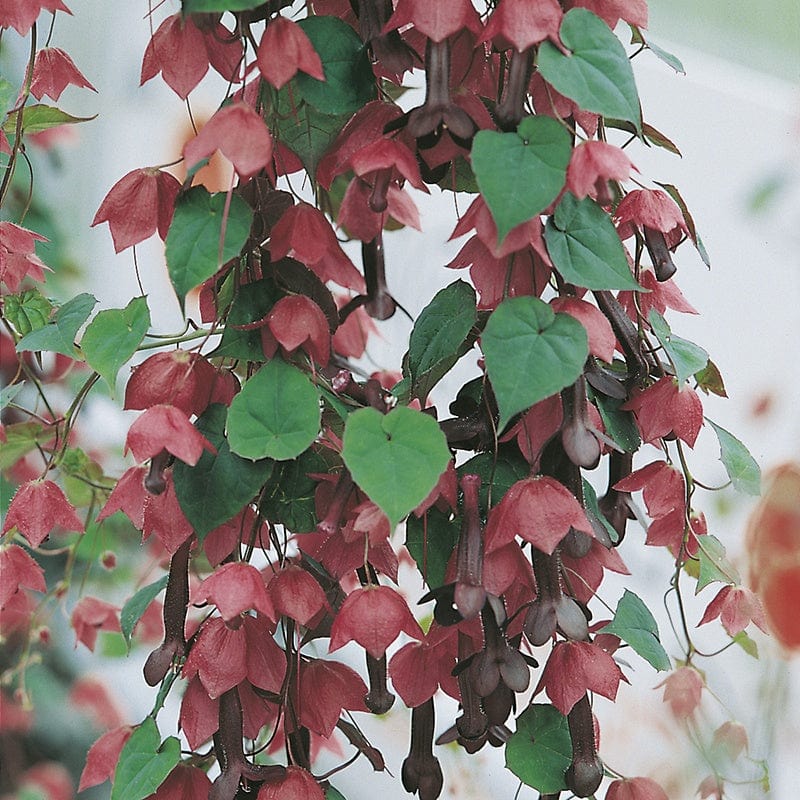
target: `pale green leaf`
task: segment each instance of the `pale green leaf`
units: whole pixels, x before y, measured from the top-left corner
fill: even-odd
[[[393,528],[407,514],[424,500],[436,484],[450,459],[450,452],[444,436],[435,419],[417,410],[400,406],[384,415],[372,408],[359,409],[348,416],[344,431],[342,457],[355,482],[386,515]]]
[[[633,650],[647,661],[657,670],[661,671],[670,669],[670,660],[660,641],[657,624],[652,614],[642,600],[634,593],[626,589],[619,602],[612,622],[600,629],[604,633],[614,634],[631,646]]]
[[[746,494],[757,496],[761,494],[761,471],[758,464],[743,443],[729,432],[708,419],[718,438],[721,452],[720,458],[735,489]]]
[[[150,316],[145,297],[137,297],[130,301],[124,309],[111,309],[99,312],[86,329],[80,344],[84,356],[91,367],[102,376],[114,394],[118,371],[135,353],[150,325]]]
[[[304,373],[276,356],[248,380],[233,400],[228,411],[226,432],[230,448],[233,453],[253,461],[266,458],[281,460],[293,459],[309,447],[318,434],[321,416],[319,393]]]
[[[541,43],[536,64],[542,77],[560,93],[576,102],[582,109],[633,123],[638,132],[641,128],[641,111],[632,68],[622,44],[601,18],[584,8],[573,8],[564,15],[560,30],[561,40],[570,53],[566,55],[548,40]]]
[[[504,300],[490,316],[481,338],[481,346],[485,355],[486,367],[500,410],[499,431],[505,428],[511,417],[575,382],[582,372],[588,353],[588,342],[585,327],[571,316],[561,313],[556,314],[549,305],[531,295]]]

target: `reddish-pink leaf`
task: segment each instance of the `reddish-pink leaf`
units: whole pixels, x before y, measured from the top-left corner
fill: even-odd
[[[692,716],[700,704],[704,681],[699,672],[691,667],[685,666],[677,669],[655,688],[664,687],[664,693],[663,700],[670,705],[672,713],[679,719],[686,719]]]
[[[335,352],[344,357],[360,358],[365,352],[367,340],[371,334],[377,333],[377,329],[374,323],[362,307],[357,307],[337,329],[333,337],[333,348]],[[337,305],[344,305],[340,301],[342,297],[337,297]]]
[[[184,515],[177,498],[170,469],[164,475],[166,487],[162,494],[155,495],[145,492],[143,516],[143,539],[147,539],[153,532],[169,554],[174,554],[178,549],[194,532],[192,527]]]
[[[252,565],[242,562],[232,562],[220,566],[207,578],[192,591],[190,602],[196,606],[206,602],[215,604],[224,620],[228,622],[234,619],[247,610],[257,610],[274,621],[276,616],[261,573]]]
[[[568,7],[581,7],[586,8],[605,20],[613,31],[620,19],[642,28],[647,28],[648,22],[648,9],[646,0],[572,0],[568,3]]]
[[[263,549],[269,548],[269,527],[262,518],[256,523],[255,514],[250,506],[246,506],[243,510],[229,520],[210,532],[204,539],[203,548],[211,566],[217,566],[229,556],[242,539],[243,535],[249,538],[253,531],[254,539]]]
[[[689,231],[680,208],[667,193],[659,189],[637,189],[628,193],[620,202],[613,216],[618,224],[621,238],[626,239],[633,234],[633,226],[646,227],[663,232],[670,240],[681,235],[689,235]]]
[[[317,171],[317,178],[324,188],[329,189],[334,177],[350,169],[351,159],[361,149],[368,146],[382,136],[385,125],[400,116],[402,112],[398,106],[381,101],[372,101],[359,110],[348,122],[320,162]]]
[[[4,607],[11,597],[21,586],[38,591],[47,592],[43,570],[35,560],[21,547],[13,544],[0,551],[0,608]]]
[[[119,252],[148,238],[157,231],[161,239],[165,239],[173,216],[175,201],[181,185],[176,178],[168,173],[152,167],[130,171],[111,188],[98,209],[92,222],[92,226],[108,222],[114,244],[115,251]]]
[[[291,255],[307,265],[324,282],[331,281],[360,293],[365,291],[364,279],[342,249],[330,224],[322,212],[307,203],[299,203],[287,209],[271,231],[270,251],[271,259],[276,260]]]
[[[510,488],[490,514],[486,532],[487,552],[507,544],[517,534],[542,551],[551,554],[571,527],[593,536],[592,527],[583,509],[567,488],[553,478],[544,475],[520,480]]]
[[[59,48],[53,47],[47,47],[37,52],[35,59],[30,91],[38,100],[47,95],[57,101],[64,90],[69,85],[74,85],[80,88],[88,88],[93,91],[97,91],[78,69],[68,54]]]
[[[613,360],[613,356],[616,346],[616,337],[607,318],[597,307],[586,301],[575,297],[559,297],[552,300],[550,304],[554,311],[566,313],[575,318],[583,325],[587,332],[590,353],[603,361],[609,363]]]
[[[418,163],[414,154],[406,145],[397,139],[378,138],[373,142],[361,148],[350,157],[349,163],[355,174],[362,177],[375,172],[388,169],[396,170],[399,176],[406,179],[412,186],[426,192],[430,191],[422,180]]]
[[[470,276],[480,297],[478,305],[478,310],[492,310],[507,297],[531,295],[539,296],[547,286],[552,269],[531,246],[505,257],[495,258],[478,236],[474,236],[462,248],[456,256],[447,266],[456,269],[470,266]]]
[[[343,709],[358,711],[367,711],[364,699],[368,691],[365,683],[355,671],[342,663],[320,659],[314,659],[308,662],[301,660],[299,668],[299,705],[298,716],[300,725],[324,737],[330,736]]]
[[[22,36],[27,36],[33,24],[43,10],[52,12],[61,11],[71,14],[70,10],[63,4],[62,0],[0,0],[0,28],[7,28],[12,27]]]
[[[324,591],[318,582],[304,569],[294,564],[288,564],[273,577],[269,584],[269,591],[276,609],[279,614],[291,617],[302,625],[307,625],[323,610],[329,607]]]
[[[541,219],[537,216],[514,227],[498,246],[498,232],[496,224],[482,196],[478,195],[454,228],[450,239],[455,239],[473,229],[484,246],[490,251],[493,258],[499,259],[527,248],[530,245],[549,267],[551,263],[543,238],[543,228]]]
[[[601,184],[610,180],[617,181],[629,180],[631,170],[636,168],[622,149],[606,142],[590,140],[582,143],[573,150],[567,171],[567,189],[578,198],[583,198],[589,195],[593,197],[608,195],[608,190],[603,191]]]
[[[208,797],[212,783],[204,771],[197,767],[184,764],[177,764],[153,795],[148,796],[147,800],[202,800]]]
[[[447,691],[452,691],[452,671],[456,664],[457,640],[455,628],[444,629],[434,625],[422,641],[409,643],[396,652],[389,663],[389,673],[394,688],[409,708],[420,705],[432,697],[440,686]]]
[[[749,746],[747,730],[741,723],[732,720],[728,720],[720,725],[715,731],[713,737],[713,747],[716,749],[722,749],[731,761],[735,761],[742,753],[747,751]]]
[[[513,586],[529,593],[533,597],[535,584],[530,560],[516,541],[512,541],[506,545],[485,554],[483,568],[483,586],[488,593],[499,597],[505,593]]]
[[[216,449],[191,423],[183,411],[171,405],[160,404],[149,407],[131,426],[126,437],[125,454],[129,449],[139,463],[155,456],[165,449],[192,467],[197,463],[205,448],[216,454]]]
[[[88,752],[85,766],[80,777],[78,790],[79,792],[113,778],[122,748],[133,732],[133,727],[129,725],[123,725],[104,734],[92,745]]]
[[[28,708],[24,707],[21,699],[14,696],[4,690],[0,690],[0,731],[11,733],[24,733],[29,732],[33,724],[33,710]]]
[[[352,509],[351,517],[342,528],[342,534],[346,541],[358,540],[362,541],[365,534],[371,546],[375,546],[388,539],[392,531],[388,518],[378,506],[367,500]]]
[[[18,291],[23,280],[27,277],[37,281],[44,281],[45,277],[44,272],[49,269],[35,254],[35,241],[48,241],[44,236],[16,225],[10,222],[0,221],[0,282],[4,282],[13,294]]]
[[[16,632],[25,632],[26,637],[30,628],[32,616],[38,604],[25,590],[13,594],[4,607],[0,611],[0,634],[7,637]]]
[[[164,80],[182,99],[186,99],[188,95],[208,71],[209,64],[227,80],[236,82],[236,73],[242,54],[241,40],[219,23],[204,26],[202,30],[195,25],[196,16],[177,13],[165,19],[154,34],[146,49],[143,60],[140,84],[144,84],[160,72]]]
[[[597,131],[599,117],[595,114],[581,110],[573,101],[557,92],[554,87],[546,82],[537,71],[533,76],[530,83],[530,93],[534,108],[537,113],[557,118],[565,119],[571,115],[589,137],[594,137]]]
[[[752,622],[763,631],[767,633],[767,624],[763,609],[760,601],[753,591],[744,587],[724,586],[709,604],[698,626],[709,622],[720,616],[723,627],[732,638],[742,631]]]
[[[630,572],[621,558],[616,548],[609,549],[593,539],[591,547],[585,555],[579,558],[574,558],[562,551],[561,556],[563,566],[571,574],[579,576],[577,580],[572,581],[574,596],[577,600],[588,604],[593,597],[603,578],[604,570],[609,570],[628,576]]]
[[[258,738],[263,728],[269,724],[271,730],[275,730],[279,708],[256,692],[249,681],[245,681],[237,686],[237,691],[242,708],[243,721],[242,726],[242,732],[245,738],[252,739]],[[277,694],[280,690],[280,684],[277,690],[268,690]],[[268,748],[268,752],[274,752],[273,750]]]
[[[198,135],[186,144],[183,151],[187,169],[189,169],[218,150],[230,161],[241,180],[246,181],[271,163],[273,152],[273,142],[271,134],[264,121],[250,106],[242,102],[237,102],[219,109],[200,131]]]
[[[698,787],[697,792],[701,800],[708,798],[712,800],[724,800],[724,782],[721,776],[714,774],[710,774],[703,779]]]
[[[188,416],[201,414],[211,401],[211,395],[216,384],[225,381],[221,374],[202,356],[196,353],[178,349],[154,354],[133,369],[125,390],[124,408],[142,410],[158,404],[168,404],[180,409]]]
[[[42,760],[27,769],[17,777],[16,783],[19,788],[19,793],[16,797],[27,797],[31,796],[48,800],[73,800],[75,792],[71,774],[63,765],[49,760]]]
[[[145,500],[148,495],[144,486],[144,481],[148,471],[147,467],[141,466],[136,466],[128,469],[120,478],[97,517],[99,523],[119,510],[126,515],[137,530],[144,530],[144,516]]]
[[[310,772],[298,766],[291,765],[286,768],[284,775],[277,780],[264,783],[257,796],[257,800],[324,800],[325,795],[316,780]]]
[[[28,540],[32,547],[38,547],[51,531],[58,526],[70,531],[84,532],[84,525],[60,488],[52,481],[39,479],[25,483],[18,488],[9,506],[1,533],[6,534],[13,526]]]
[[[300,70],[321,81],[325,80],[322,64],[308,37],[298,24],[282,16],[271,19],[265,30],[257,51],[257,63],[262,76],[271,84],[279,89],[291,79]]]
[[[480,19],[470,0],[448,0],[448,2],[430,2],[430,0],[399,0],[392,16],[384,27],[384,33],[409,24],[414,24],[415,29],[435,42],[440,42],[466,28],[477,36],[481,30]]]
[[[382,658],[387,648],[403,631],[413,638],[419,639],[423,638],[423,633],[410,611],[406,602],[396,591],[386,586],[369,586],[355,590],[348,595],[337,614],[331,629],[330,649],[331,653],[353,639],[375,658]]]
[[[330,355],[331,334],[327,319],[319,306],[311,299],[302,295],[289,295],[282,298],[274,305],[267,318],[267,325],[275,340],[290,354],[300,346],[321,366],[327,365]]]
[[[269,692],[279,694],[285,678],[286,668],[286,656],[273,637],[274,626],[270,626],[264,617],[245,616],[242,621],[247,647],[246,663],[247,667],[247,678],[252,685]]]
[[[650,517],[658,517],[684,505],[685,486],[682,474],[673,466],[664,461],[655,461],[633,472],[625,478],[617,482],[613,488],[623,492],[631,492],[644,490],[643,496]]]
[[[531,407],[511,429],[502,437],[500,441],[508,441],[516,436],[518,445],[523,455],[530,464],[536,465],[547,442],[560,430],[563,419],[563,409],[560,394],[554,394]]]
[[[491,41],[497,49],[504,50],[513,47],[520,52],[548,38],[560,45],[559,32],[563,11],[556,0],[503,0],[492,13],[481,37],[479,43]]]
[[[551,652],[536,691],[544,688],[554,705],[565,716],[587,691],[595,692],[614,701],[620,680],[626,679],[611,655],[596,645],[588,642],[578,642],[568,641],[558,643]]]
[[[220,617],[212,617],[204,623],[183,667],[183,675],[190,678],[197,675],[211,698],[215,699],[244,680],[247,674],[245,633],[242,627],[235,630],[227,627]]]
[[[74,608],[71,617],[71,625],[75,631],[77,640],[83,643],[93,653],[98,633],[100,630],[115,632],[120,632],[119,609],[111,604],[93,597],[87,597],[81,599]]]
[[[212,736],[217,731],[219,724],[219,700],[210,698],[206,690],[198,677],[194,677],[188,683],[181,702],[179,725],[187,739],[190,748],[196,750]]]
[[[645,292],[638,291],[634,292],[630,291],[620,292],[618,296],[619,301],[631,319],[636,319],[639,313],[646,319],[649,315],[650,310],[655,308],[662,316],[668,308],[684,313],[697,314],[697,310],[688,302],[673,279],[665,281],[658,281],[652,269],[642,269],[639,276],[639,283],[649,291]]]
[[[668,800],[668,796],[658,783],[651,779],[643,777],[637,777],[629,779],[615,780],[609,786],[606,795],[606,800]]]
[[[643,391],[637,392],[621,408],[633,411],[643,439],[647,442],[654,442],[672,432],[692,448],[703,424],[703,413],[702,402],[694,390],[687,385],[680,386],[672,376],[665,376]]]
[[[370,199],[373,193],[373,187],[366,181],[355,176],[348,185],[341,203],[337,220],[339,226],[345,229],[351,237],[359,239],[364,242],[368,242],[377,237],[382,230],[386,217],[386,212],[375,212],[370,206]]]
[[[105,729],[115,728],[123,723],[123,717],[114,698],[111,694],[106,684],[97,678],[89,675],[85,675],[78,678],[71,687],[68,696],[69,703],[89,716],[98,728]]]
[[[458,494],[458,479],[454,461],[449,461],[445,470],[440,476],[437,483],[423,502],[413,510],[416,517],[420,517],[432,506],[446,507],[452,510],[456,509]],[[386,389],[392,386],[385,386]]]

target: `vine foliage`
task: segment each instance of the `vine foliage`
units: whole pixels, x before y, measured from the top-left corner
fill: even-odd
[[[184,0],[181,10],[151,9],[152,36],[143,56],[141,82],[160,78],[184,101],[211,68],[228,83],[218,110],[179,153],[185,180],[169,164],[135,169],[110,187],[91,224],[108,224],[117,253],[157,235],[187,328],[173,335],[153,332],[145,290],[122,308],[99,310],[88,292],[55,303],[41,292],[48,268],[36,253],[46,236],[25,225],[32,198],[21,187],[35,136],[80,120],[55,105],[66,86],[94,89],[56,40],[62,0],[22,0],[0,4],[2,35],[28,38],[30,57],[17,86],[2,79],[0,275],[3,285],[3,468],[7,487],[17,485],[2,525],[2,566],[3,706],[30,715],[25,673],[49,639],[45,623],[59,605],[66,608],[78,642],[93,651],[100,632],[119,632],[134,658],[142,654],[144,680],[155,689],[153,711],[138,724],[112,723],[89,751],[80,790],[111,780],[113,800],[186,797],[339,798],[334,775],[314,767],[319,747],[346,748],[383,772],[385,758],[358,727],[358,713],[385,714],[399,699],[410,711],[410,749],[398,772],[405,790],[426,800],[440,796],[446,780],[435,752],[450,741],[471,755],[486,746],[505,748],[506,767],[543,797],[665,798],[665,791],[650,777],[624,776],[600,759],[592,698],[615,699],[631,663],[665,672],[665,701],[693,729],[706,682],[681,598],[688,588],[718,587],[700,623],[719,617],[732,640],[751,648],[745,627],[765,624],[758,598],[740,582],[720,540],[708,531],[688,461],[698,436],[717,436],[730,481],[740,492],[759,494],[759,469],[738,438],[704,417],[703,394],[726,395],[719,371],[704,349],[673,332],[667,313],[696,313],[676,284],[677,252],[692,246],[708,261],[692,218],[676,186],[646,183],[631,160],[642,146],[678,149],[646,121],[636,86],[632,57],[655,55],[677,70],[681,63],[649,42],[645,0],[449,0],[316,0],[300,8],[281,0]],[[381,322],[403,311],[387,279],[384,242],[400,227],[420,230],[419,193],[433,193],[459,213],[451,237],[467,239],[446,266],[432,241],[424,261],[405,270],[457,269],[460,276],[429,298],[411,326],[403,363],[370,375],[362,357]],[[645,544],[663,551],[668,603],[677,619],[675,643],[664,646],[652,611],[630,588],[616,601],[601,598],[605,571],[627,574],[642,550],[627,532],[635,516],[646,526]],[[115,393],[124,376],[123,408],[139,411],[124,440],[128,468],[113,478],[114,458],[82,449],[82,413],[96,393]],[[124,577],[124,600],[88,592],[77,577],[98,558]],[[233,165],[227,191],[210,191],[197,175],[217,151]],[[723,797],[729,765],[711,759],[703,796]],[[158,718],[169,694],[182,695],[178,729]],[[435,718],[441,692],[458,701],[457,715]],[[453,368],[466,361],[475,376],[456,389]],[[740,743],[742,732],[728,721],[714,737]],[[405,91],[413,80],[424,81],[424,96]]]

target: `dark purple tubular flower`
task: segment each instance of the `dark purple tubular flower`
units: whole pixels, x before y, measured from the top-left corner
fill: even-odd
[[[421,800],[437,800],[443,788],[443,775],[438,759],[432,753],[435,721],[435,714],[433,698],[412,709],[411,736],[410,752],[402,764],[401,777],[404,788],[410,793],[416,793]]]

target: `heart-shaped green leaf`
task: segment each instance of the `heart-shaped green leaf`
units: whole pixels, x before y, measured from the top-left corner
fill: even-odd
[[[641,131],[641,111],[632,68],[622,44],[601,18],[584,8],[573,8],[564,15],[560,30],[561,41],[571,52],[567,56],[549,41],[545,41],[540,45],[537,64],[541,76],[560,93],[573,100],[584,110],[631,122]]]
[[[572,746],[567,718],[552,705],[532,704],[516,719],[516,731],[509,739],[506,745],[506,767],[524,783],[536,789],[542,794],[556,794],[566,789],[565,772],[572,762]]]
[[[728,558],[725,547],[719,539],[711,534],[698,537],[698,548],[697,557],[699,566],[695,594],[697,594],[709,584],[717,582],[735,585],[740,583],[741,579],[738,571]]]
[[[3,299],[3,308],[4,316],[17,330],[21,335],[26,336],[47,326],[53,307],[50,301],[36,288],[31,288],[16,294],[5,295]]]
[[[79,329],[88,318],[97,301],[93,295],[86,293],[82,293],[71,299],[57,310],[54,321],[24,336],[16,345],[17,352],[28,351],[48,351],[62,354],[72,358],[78,358],[74,343]]]
[[[406,547],[414,560],[423,579],[431,589],[440,586],[444,583],[447,565],[458,541],[460,530],[460,521],[456,518],[451,520],[449,515],[433,507],[420,519],[413,514],[406,520]]]
[[[479,187],[498,229],[498,241],[502,241],[511,229],[541,213],[558,195],[565,183],[566,171],[572,150],[570,136],[564,127],[549,116],[528,116],[520,122],[516,134],[482,130],[475,135],[471,152],[472,167]]]
[[[115,773],[111,800],[141,800],[153,794],[180,760],[180,741],[174,737],[168,737],[162,744],[157,726],[154,720],[148,716],[135,730],[122,749]]]
[[[264,319],[277,301],[282,295],[272,279],[264,278],[239,286],[228,313],[225,329],[218,346],[213,352],[212,356],[239,359],[250,361],[265,361],[260,329],[251,324]]]
[[[83,354],[90,366],[105,379],[113,394],[115,389],[116,377],[121,366],[132,357],[142,340],[150,325],[150,317],[145,296],[132,299],[124,309],[111,309],[99,312],[86,329],[80,344]]]
[[[226,431],[230,448],[233,453],[252,460],[267,458],[278,460],[293,459],[308,448],[318,434],[321,415],[318,392],[304,373],[276,356],[248,380],[234,399],[228,411]]]
[[[138,590],[124,605],[120,613],[120,628],[126,642],[129,646],[134,627],[154,598],[167,586],[169,576],[165,575],[158,580]]]
[[[44,104],[35,104],[25,106],[22,111],[22,133],[29,135],[39,133],[66,124],[75,124],[95,119],[96,115],[89,117],[80,117],[74,116],[55,107]],[[3,123],[3,129],[7,135],[15,134],[18,122],[19,109],[9,114]]]
[[[227,193],[210,194],[203,186],[197,186],[179,197],[166,239],[166,257],[169,275],[182,307],[187,293],[211,276],[225,263],[239,254],[248,237],[253,217],[253,211],[239,195],[232,195],[226,212]],[[220,245],[224,229],[224,245]]]
[[[670,660],[660,641],[657,624],[652,614],[642,600],[632,592],[626,589],[619,602],[612,622],[601,629],[603,633],[611,633],[617,636],[631,646],[633,650],[659,671],[670,669]]]
[[[641,443],[641,438],[632,412],[621,409],[622,400],[606,396],[596,391],[593,395],[605,429],[605,433],[621,448],[626,452],[633,453],[637,451]]]
[[[556,268],[566,281],[576,285],[594,290],[632,290],[641,289],[632,275],[622,244],[609,215],[589,197],[579,200],[570,193],[566,193],[546,225],[545,237],[549,254]]]
[[[270,475],[274,463],[267,459],[252,461],[232,453],[224,433],[228,409],[222,404],[211,404],[194,425],[216,448],[216,455],[205,449],[194,468],[178,459],[173,469],[174,486],[180,506],[201,542],[208,533],[234,516],[253,498]]]
[[[408,368],[411,376],[414,396],[424,400],[432,388],[451,368],[470,346],[466,340],[477,319],[475,290],[468,284],[459,280],[440,290],[420,314],[411,333],[408,355]]]
[[[301,160],[309,175],[313,175],[321,158],[349,119],[352,114],[325,114],[309,103],[298,99],[294,84],[290,83],[277,92],[272,114],[267,120],[279,140],[292,150]]]
[[[435,419],[419,411],[401,406],[384,415],[372,408],[360,409],[349,415],[344,431],[342,457],[355,482],[386,515],[393,528],[410,511],[424,500],[436,484],[451,457],[445,437]]]
[[[524,410],[575,382],[581,373],[588,354],[588,341],[586,331],[582,324],[567,314],[555,313],[549,305],[532,296],[509,298],[502,302],[490,316],[481,339],[481,347],[485,356],[486,367],[500,411],[498,430],[502,430],[514,414]]]
[[[648,315],[648,320],[656,336],[674,365],[678,382],[680,386],[691,376],[705,368],[708,362],[708,353],[702,348],[694,343],[673,334],[667,322],[655,309],[651,309]]]
[[[757,496],[761,494],[761,469],[744,444],[729,432],[711,421],[707,420],[714,430],[719,440],[721,454],[720,458],[735,489],[746,494]]]
[[[375,79],[366,46],[352,28],[338,17],[318,15],[301,19],[298,23],[321,59],[325,81],[320,81],[305,73],[299,73],[295,79],[297,88],[302,98],[324,114],[334,115],[354,113],[376,97]]]
[[[313,449],[308,449],[295,459],[276,463],[273,470],[262,491],[260,507],[261,513],[271,521],[280,523],[294,533],[305,533],[314,531],[319,520],[316,515],[315,497],[318,481],[308,475],[329,472],[331,467],[320,454]]]

